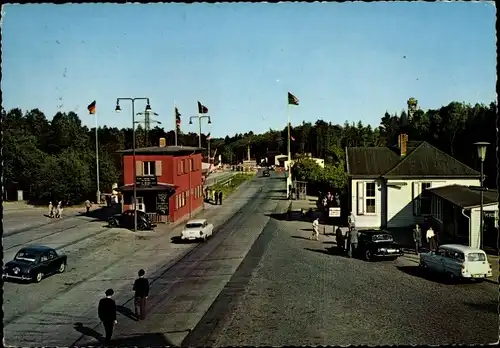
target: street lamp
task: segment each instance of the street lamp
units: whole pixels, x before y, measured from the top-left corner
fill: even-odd
[[[477,142],[473,144],[477,146],[478,156],[480,160],[480,176],[481,174],[480,181],[481,185],[480,196],[480,235],[481,237],[480,242],[480,246],[482,250],[484,244],[483,241],[483,223],[484,218],[483,215],[484,193],[484,162],[486,154],[487,146],[491,144],[487,142]]]
[[[199,148],[203,147],[202,146],[201,137],[201,120],[205,118],[208,119],[208,124],[211,124],[211,120],[210,116],[204,115],[198,115],[196,116],[191,116],[189,122],[190,126],[191,125],[193,124],[192,119],[198,119],[199,129],[198,136],[199,134]],[[209,155],[210,157],[210,154]]]
[[[134,208],[134,232],[138,231],[137,230],[137,207],[136,174],[136,152],[135,154],[136,149],[135,128],[135,101],[140,100],[146,100],[147,104],[145,110],[147,111],[151,111],[150,101],[149,98],[143,97],[138,98],[117,98],[116,103],[115,112],[119,113],[121,110],[119,103],[122,100],[127,100],[131,101],[132,107],[132,114],[133,136],[133,192],[134,200],[133,198]]]

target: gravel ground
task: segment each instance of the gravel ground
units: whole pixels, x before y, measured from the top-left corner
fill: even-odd
[[[139,236],[125,230],[104,228],[105,223],[84,217],[74,217],[60,220],[51,224],[17,233],[4,237],[4,246],[8,249],[6,255],[12,257],[17,250],[19,244],[31,244],[35,238],[37,243],[51,246],[68,255],[68,266],[65,273],[48,277],[38,284],[25,284],[7,281],[4,285],[4,325],[5,343],[14,346],[68,346],[89,332],[84,330],[99,326],[96,311],[97,304],[106,289],[112,287],[115,291],[115,298],[118,304],[128,303],[132,294],[131,289],[137,270],[141,268],[146,269],[149,277],[157,277],[171,267],[182,256],[196,247],[196,243],[188,244],[176,244],[171,242],[171,238],[180,233],[181,226],[171,230],[163,226],[149,236]],[[261,183],[255,182],[242,187],[226,200],[223,206],[210,206],[199,216],[208,218],[216,226],[223,223],[246,205],[248,201],[261,187]]]
[[[255,267],[249,265],[246,270],[238,270],[206,315],[183,345],[209,346],[314,345],[406,345],[481,344],[498,341],[498,285],[486,282],[479,284],[447,284],[439,279],[429,278],[419,272],[414,262],[405,257],[396,260],[370,263],[355,259],[350,259],[335,252],[333,237],[321,235],[319,242],[309,240],[311,223],[271,220],[252,249],[243,263],[254,263]],[[235,283],[239,285],[240,291],[234,292]]]

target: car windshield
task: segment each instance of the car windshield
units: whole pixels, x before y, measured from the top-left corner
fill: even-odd
[[[377,234],[373,236],[372,239],[374,242],[385,241],[393,241],[393,239],[392,235],[388,234]]]
[[[467,257],[468,261],[471,262],[486,261],[486,258],[485,254],[481,253],[469,253]]]
[[[27,250],[22,250],[18,252],[15,257],[15,260],[22,260],[27,261],[34,262],[38,254],[33,251]]]
[[[190,229],[191,228],[201,228],[202,226],[202,224],[200,223],[188,223],[187,225],[186,223],[186,228]]]

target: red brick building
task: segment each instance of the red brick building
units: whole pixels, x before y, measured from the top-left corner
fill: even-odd
[[[138,210],[146,212],[158,222],[173,222],[189,216],[189,214],[198,211],[203,205],[202,162],[202,149],[193,147],[173,146],[160,146],[156,147],[137,148],[135,152],[137,205]],[[122,210],[134,209],[133,198],[134,168],[133,153],[131,149],[120,151],[123,155],[122,160],[122,165],[124,184],[120,189],[122,193]]]

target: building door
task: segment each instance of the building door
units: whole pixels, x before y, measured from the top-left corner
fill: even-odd
[[[145,210],[144,197],[136,197],[137,199],[137,210],[144,212],[145,212]]]

